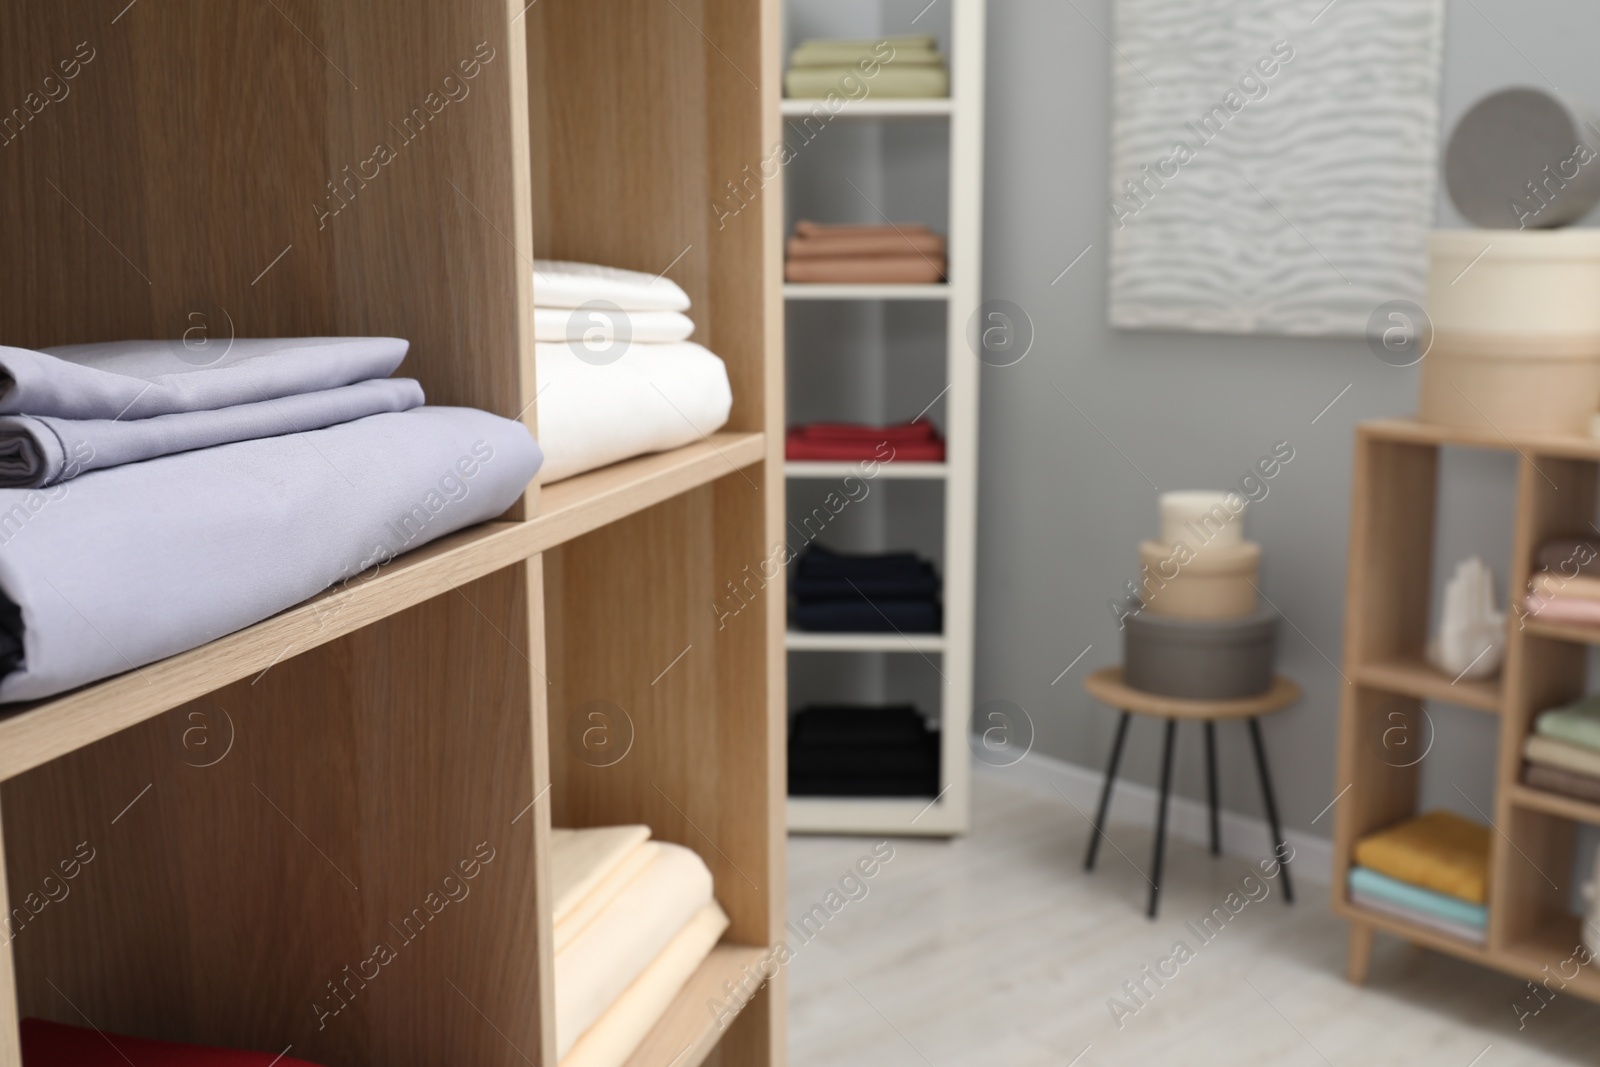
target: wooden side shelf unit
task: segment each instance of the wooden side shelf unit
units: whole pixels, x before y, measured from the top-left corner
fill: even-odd
[[[1346,611],[1334,853],[1334,911],[1351,922],[1349,977],[1364,982],[1374,933],[1382,932],[1534,981],[1565,973],[1580,944],[1579,919],[1569,912],[1577,825],[1600,825],[1600,806],[1536,790],[1521,783],[1522,745],[1538,712],[1584,693],[1588,645],[1600,645],[1600,630],[1524,618],[1518,609],[1532,574],[1537,547],[1547,539],[1592,530],[1600,465],[1600,442],[1578,438],[1514,438],[1397,420],[1364,423],[1357,428]],[[1428,700],[1496,714],[1500,720],[1490,861],[1489,920],[1486,944],[1478,945],[1358,906],[1350,901],[1346,884],[1355,845],[1363,836],[1417,813]],[[1501,449],[1518,455],[1505,666],[1497,679],[1479,682],[1454,681],[1426,664],[1422,654],[1429,621],[1440,447]],[[1600,1002],[1600,972],[1585,966],[1563,991]]]
[[[410,339],[406,364],[435,404],[476,406],[535,426],[534,257],[587,260],[672,276],[692,297],[697,339],[726,360],[736,402],[726,428],[688,446],[531,490],[506,516],[433,543],[283,613],[194,650],[49,700],[0,710],[0,1067],[21,1067],[18,1020],[31,1015],[106,1031],[282,1053],[334,1067],[555,1064],[550,827],[642,822],[705,858],[732,927],[630,1062],[630,1067],[781,1065],[785,1047],[782,978],[757,972],[783,925],[785,615],[781,596],[719,614],[724,587],[783,540],[781,195],[719,218],[719,196],[780,139],[777,4],[706,0],[398,0],[97,2],[13,5],[0,14],[7,107],[77,55],[70,93],[0,137],[0,238],[27,276],[0,296],[3,343],[30,346],[228,330],[235,336],[378,334]],[[624,755],[598,759],[582,738],[599,706]],[[741,1011],[714,1013],[730,986],[757,991]]]

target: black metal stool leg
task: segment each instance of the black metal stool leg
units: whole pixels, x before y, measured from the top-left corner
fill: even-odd
[[[1272,835],[1273,852],[1280,858],[1285,904],[1293,904],[1293,893],[1288,864],[1278,851],[1284,840],[1281,830],[1264,747],[1257,718],[1247,719],[1253,746],[1255,758],[1263,792],[1264,802]]]
[[[1218,789],[1215,737],[1215,722],[1207,720],[1204,724],[1205,747],[1206,751],[1211,851],[1213,855],[1221,855]]]
[[[1148,918],[1155,919],[1158,911],[1164,854],[1165,837],[1176,725],[1176,719],[1169,719],[1166,724],[1161,783],[1153,861],[1153,876],[1148,911]]]
[[[1110,800],[1131,716],[1129,712],[1123,711],[1120,718],[1101,794],[1084,865],[1086,870],[1093,870],[1100,841],[1104,833]]]

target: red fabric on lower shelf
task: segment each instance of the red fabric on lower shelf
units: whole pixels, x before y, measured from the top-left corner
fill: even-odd
[[[786,442],[786,459],[798,461],[876,461],[881,463],[896,462],[943,462],[945,458],[945,446],[942,441],[924,442],[884,442],[812,441],[790,435]]]
[[[23,1067],[139,1067],[272,1067],[316,1067],[305,1061],[273,1053],[207,1047],[111,1034],[33,1018],[22,1020],[20,1027]]]

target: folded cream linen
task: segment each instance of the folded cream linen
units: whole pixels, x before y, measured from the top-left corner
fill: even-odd
[[[870,75],[853,66],[793,67],[784,74],[785,93],[791,99],[825,99],[833,92],[850,99],[865,97],[884,98],[941,98],[949,96],[950,76],[944,66],[904,64],[898,62],[881,66],[876,73]]]
[[[620,1067],[635,1052],[721,938],[730,921],[715,900],[702,908],[648,968],[635,980],[559,1062],[559,1067]]]
[[[595,888],[606,879],[650,838],[649,826],[635,824],[581,829],[553,828],[551,844],[551,873],[554,902],[553,921],[559,925],[589,897]]]
[[[422,389],[415,380],[381,378],[335,388],[218,409],[184,412],[139,419],[65,419],[48,416],[0,415],[0,488],[44,488],[90,471],[233,442],[319,429],[376,414],[409,410],[425,403]]]
[[[657,855],[567,947],[555,954],[555,1024],[558,1059],[565,1056],[581,1035],[591,1027],[666,948],[712,898],[713,888],[711,873],[696,853],[675,844],[660,843]]]
[[[579,308],[557,308],[535,307],[535,340],[541,342],[589,341],[599,338],[604,344],[619,336],[633,343],[672,343],[686,340],[693,334],[695,327],[691,319],[677,311],[614,311],[601,307]]]
[[[554,951],[559,952],[574,940],[621,892],[643,869],[656,859],[660,851],[660,844],[646,841],[635,848],[599,882],[593,886],[578,904],[556,919],[554,926]]]
[[[534,299],[536,307],[555,308],[577,308],[594,301],[610,302],[627,311],[686,311],[690,306],[689,298],[682,288],[664,276],[587,263],[551,260],[534,260]]]
[[[0,413],[79,419],[138,419],[178,412],[217,409],[339,387],[374,378],[386,378],[401,364],[409,344],[400,338],[306,338],[236,339],[189,346],[178,340],[129,341],[62,346],[39,351],[0,346]]]
[[[614,362],[598,363],[581,357],[567,344],[538,344],[536,350],[539,443],[545,455],[543,483],[547,484],[641,454],[666,450],[700,441],[726,423],[733,403],[726,368],[720,359],[693,341],[674,344],[619,346]]]
[[[41,698],[193,648],[296,605],[333,584],[370,572],[396,556],[456,530],[498,516],[519,497],[539,466],[539,450],[523,424],[468,408],[420,407],[302,433],[238,442],[92,472],[43,490],[0,489],[0,598],[17,610],[0,610],[0,627],[21,630],[23,661],[0,681],[0,702]]]
[[[1569,772],[1600,778],[1600,752],[1581,746],[1535,734],[1528,737],[1524,742],[1523,755],[1531,762],[1545,765]]]
[[[905,57],[926,62],[943,61],[943,57],[936,51],[936,39],[931,35],[915,35],[866,39],[834,39],[814,38],[805,40],[792,50],[789,57],[791,66],[833,66],[853,64],[863,59],[876,59],[880,61],[889,56],[898,59]]]

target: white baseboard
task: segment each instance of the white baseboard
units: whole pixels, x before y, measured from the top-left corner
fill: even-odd
[[[1094,816],[1105,774],[1032,751],[1019,764],[996,769],[975,760],[974,772],[1005,780],[1059,800],[1063,793],[1090,818]],[[1219,814],[1223,850],[1226,855],[1255,860],[1271,854],[1270,832],[1264,819],[1223,810]],[[1297,876],[1325,885],[1331,879],[1332,853],[1330,840],[1290,829],[1285,834],[1294,851],[1293,870]],[[1118,777],[1113,795],[1110,822],[1144,822],[1154,827],[1158,797],[1157,789]],[[1177,837],[1209,847],[1209,814],[1205,803],[1174,795],[1169,799],[1168,832]]]

